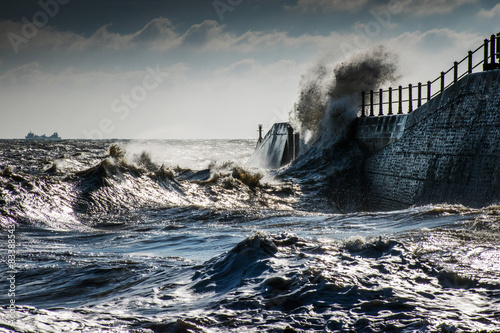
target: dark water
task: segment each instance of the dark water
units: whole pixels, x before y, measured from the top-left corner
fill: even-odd
[[[342,209],[325,188],[332,183],[315,164],[302,163],[289,173],[260,174],[242,165],[253,151],[254,141],[85,141],[31,142],[8,140],[0,142],[0,163],[1,283],[0,332],[354,332],[459,332],[500,330],[500,205],[478,209],[442,204],[391,212],[366,212]],[[14,300],[15,311],[10,312],[9,305]]]

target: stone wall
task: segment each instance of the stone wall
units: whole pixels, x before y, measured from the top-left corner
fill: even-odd
[[[402,114],[403,115],[398,115],[378,117],[365,117],[357,119],[356,134],[356,140],[365,155],[372,155],[386,146],[399,139],[403,135],[405,127],[406,121],[408,115]]]
[[[400,126],[383,126],[383,124],[402,124],[402,120],[388,120],[397,116],[358,119],[356,135],[361,145],[368,153],[363,166],[363,181],[365,193],[366,208],[372,210],[400,209],[413,205],[444,203],[461,204],[473,207],[480,207],[500,202],[500,69],[468,75],[436,97],[405,117],[403,132]],[[370,146],[370,138],[369,131],[373,133],[372,138],[376,143]]]

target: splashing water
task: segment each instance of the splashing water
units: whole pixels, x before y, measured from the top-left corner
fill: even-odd
[[[302,138],[309,138],[308,142],[303,142],[301,154],[288,169],[281,171],[281,176],[287,179],[296,179],[304,193],[317,194],[326,199],[318,207],[333,209],[342,212],[357,211],[363,208],[363,200],[361,178],[363,155],[353,136],[353,124],[357,115],[360,92],[377,88],[386,82],[398,79],[397,56],[381,46],[370,51],[355,56],[347,62],[336,65],[333,70],[333,78],[328,77],[329,68],[334,68],[323,59],[303,79],[303,84],[297,110],[295,127],[300,129]]]
[[[395,81],[398,77],[397,55],[380,46],[372,50],[355,56],[347,62],[337,65],[333,71],[333,80],[327,76],[331,65],[326,64],[326,60],[322,60],[313,68],[309,74],[303,77],[301,91],[297,109],[297,127],[302,129],[302,137],[310,137],[309,147],[319,143],[331,145],[344,139],[348,134],[350,125],[357,115],[359,97],[362,91],[367,91],[377,88],[387,82]]]
[[[7,321],[8,301],[0,305],[0,332],[299,332],[313,331],[408,332],[494,331],[500,325],[499,280],[500,269],[499,206],[473,210],[462,206],[437,205],[411,208],[403,211],[341,214],[324,202],[333,194],[319,191],[318,182],[328,184],[341,176],[344,166],[360,160],[350,142],[333,150],[309,149],[310,156],[290,168],[296,182],[270,183],[259,174],[224,159],[211,164],[211,147],[218,145],[227,148],[226,157],[241,153],[241,146],[246,148],[248,158],[256,142],[154,142],[131,152],[121,148],[130,142],[72,141],[49,143],[0,141],[0,227],[15,225],[16,247],[16,303],[15,320]],[[183,152],[185,164],[195,162],[204,168],[193,170],[168,162],[172,156],[153,149],[163,145],[170,153]],[[7,276],[8,235],[4,231],[0,236],[0,273]],[[60,168],[47,174],[45,165],[56,159]],[[347,203],[353,199],[345,193],[334,200]],[[9,280],[2,279],[0,289],[9,290]],[[355,195],[356,187],[343,183]]]

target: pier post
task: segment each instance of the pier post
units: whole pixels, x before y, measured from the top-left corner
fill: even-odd
[[[399,93],[398,110],[398,114],[402,114],[403,113],[402,108],[402,87],[400,84],[399,89]]]
[[[258,127],[259,136],[256,146],[256,148],[258,148],[260,144],[261,144],[263,140],[262,133],[262,124],[259,124]]]
[[[433,82],[429,81],[427,83],[427,100],[428,102],[431,98],[431,87],[432,83]]]
[[[388,93],[388,115],[393,115],[392,108],[392,87],[390,87]]]
[[[383,89],[379,89],[379,116],[383,116]]]
[[[373,90],[370,90],[370,116],[373,117],[374,115],[374,94]]]
[[[441,72],[441,92],[443,92],[445,87],[445,72]]]
[[[361,113],[361,117],[365,117],[366,116],[365,111],[365,93],[363,90],[361,94],[362,96]]]
[[[409,95],[408,100],[409,104],[408,109],[408,113],[411,113],[413,111],[413,107],[412,102],[413,102],[412,93],[412,84],[409,84],[408,89],[409,87]]]
[[[468,53],[468,73],[471,74],[473,70],[473,52],[469,50]]]

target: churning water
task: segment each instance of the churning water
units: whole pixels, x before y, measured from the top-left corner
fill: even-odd
[[[391,212],[366,212],[344,207],[328,188],[336,184],[322,166],[320,154],[313,163],[299,163],[288,171],[266,172],[243,166],[253,150],[255,141],[82,141],[36,142],[0,140],[0,164],[1,282],[0,332],[351,332],[430,332],[494,331],[500,329],[500,206],[477,209],[453,205],[432,205]]]

